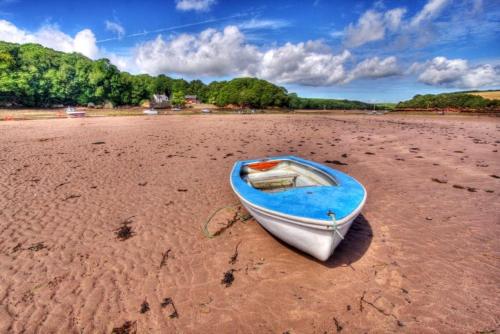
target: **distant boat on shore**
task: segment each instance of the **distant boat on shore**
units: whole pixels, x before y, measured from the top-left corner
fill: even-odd
[[[87,114],[86,113],[85,111],[78,111],[73,107],[67,107],[65,110],[66,114],[70,117],[83,117]]]
[[[153,108],[149,108],[151,109],[147,109],[142,112],[146,115],[158,115],[158,111]]]
[[[322,261],[326,261],[333,253],[335,249],[347,233],[356,217],[360,214],[366,200],[366,190],[357,180],[341,172],[317,163],[292,156],[283,156],[256,160],[236,161],[230,176],[231,187],[243,205],[256,220],[267,230],[276,237]]]

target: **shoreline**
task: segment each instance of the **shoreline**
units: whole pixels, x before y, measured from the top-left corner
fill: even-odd
[[[99,109],[79,107],[78,109],[87,112],[86,118],[101,117],[145,116],[150,117],[180,115],[180,116],[191,115],[197,115],[202,114],[201,107],[187,108],[180,111],[173,111],[170,109],[158,109],[159,113],[157,116],[150,116],[142,114],[145,108],[139,107],[134,107],[107,109]],[[50,108],[44,109],[36,108],[0,109],[0,121],[50,119],[59,119],[70,118],[65,112],[65,108]],[[373,110],[308,110],[268,109],[256,109],[255,114],[262,115],[282,114],[291,115],[366,115],[380,117],[380,114],[372,114]],[[385,113],[386,115],[399,116],[427,116],[431,117],[442,116],[448,117],[453,116],[463,116],[500,117],[500,112],[447,112],[443,113],[434,111],[392,111]],[[239,115],[238,111],[218,108],[213,108],[212,115]],[[242,115],[248,115],[253,113],[245,112]]]

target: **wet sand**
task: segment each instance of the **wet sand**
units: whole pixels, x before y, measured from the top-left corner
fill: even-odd
[[[350,333],[354,332],[469,333],[499,329],[500,320],[500,118],[403,116],[245,115],[123,117],[0,122],[0,333],[109,333],[116,329],[141,333]],[[331,259],[323,264],[277,241],[254,221],[238,222],[215,239],[207,239],[201,232],[201,225],[214,209],[237,202],[227,179],[234,160],[281,154],[292,154],[328,164],[357,178],[368,190],[367,206]],[[221,282],[227,272],[232,273],[234,281]]]

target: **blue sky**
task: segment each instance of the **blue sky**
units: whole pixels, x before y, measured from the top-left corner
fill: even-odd
[[[303,96],[357,99],[371,102],[396,101],[409,98],[416,94],[475,89],[494,89],[500,87],[500,3],[493,0],[353,1],[318,0],[286,1],[187,0],[93,1],[46,0],[42,1],[0,0],[0,40],[21,43],[33,42],[66,52],[79,52],[93,59],[106,57],[121,69],[134,73],[164,74],[187,79],[199,78],[206,82],[241,76],[253,76],[269,80]]]

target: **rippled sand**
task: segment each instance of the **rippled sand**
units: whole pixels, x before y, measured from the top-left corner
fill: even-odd
[[[115,328],[128,328],[139,333],[256,333],[417,332],[421,333],[489,331],[500,327],[500,122],[499,118],[450,117],[262,115],[214,116],[183,116],[64,119],[18,122],[0,122],[0,333],[109,333]],[[236,202],[227,179],[234,160],[289,153],[320,162],[330,160],[330,165],[354,176],[368,188],[368,205],[330,261],[322,264],[280,242],[267,233],[254,221],[238,222],[216,239],[205,239],[200,226],[214,209]],[[234,281],[227,287],[221,283],[225,273],[233,269]],[[238,257],[232,257],[239,242]]]

